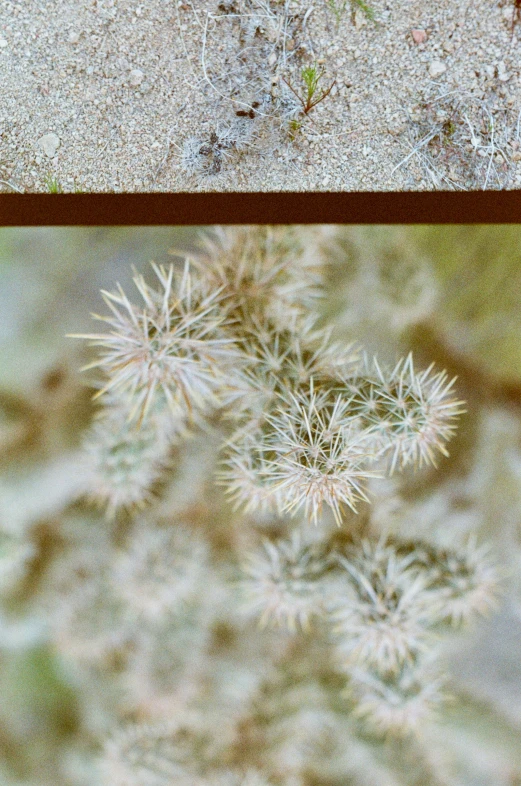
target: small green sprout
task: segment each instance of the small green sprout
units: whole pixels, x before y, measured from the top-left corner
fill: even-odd
[[[336,19],[337,25],[339,25],[342,17],[346,10],[348,2],[348,0],[346,0],[342,3],[338,2],[335,0],[327,0],[328,7],[334,15]]]
[[[375,21],[375,11],[363,0],[344,0],[343,2],[339,2],[339,0],[327,0],[327,5],[334,15],[336,19],[337,25],[339,25],[343,14],[345,13],[348,3],[349,2],[353,10],[360,9],[370,21]]]
[[[63,193],[63,189],[59,180],[55,177],[49,174],[45,177],[45,184],[49,193],[55,194],[59,194]]]
[[[289,124],[289,137],[292,142],[296,139],[302,127],[302,120],[298,119],[292,119]]]
[[[304,97],[299,94],[288,80],[284,79],[284,81],[296,96],[302,105],[302,112],[306,117],[312,109],[320,103],[328,96],[336,82],[334,79],[327,89],[319,88],[319,82],[325,73],[325,69],[319,69],[316,63],[301,70],[301,76],[304,83],[305,89]]]
[[[456,130],[456,125],[453,119],[449,118],[444,122],[442,131],[443,129],[444,144],[448,144],[452,138]]]
[[[375,21],[375,13],[373,9],[362,0],[351,0],[351,4],[362,10],[366,17],[371,21]]]

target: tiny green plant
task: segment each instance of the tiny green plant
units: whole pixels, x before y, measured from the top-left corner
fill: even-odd
[[[56,177],[49,174],[45,179],[45,184],[49,193],[55,194],[59,194],[63,193],[63,189],[60,182]]]
[[[304,116],[308,116],[312,109],[324,100],[330,93],[337,80],[334,80],[326,89],[319,87],[319,82],[325,74],[325,70],[321,68],[319,69],[316,63],[311,66],[303,68],[301,72],[301,76],[305,87],[304,95],[301,95],[293,86],[290,81],[284,78],[284,81],[298,99],[302,105],[302,112]]]
[[[443,123],[442,132],[442,145],[447,146],[453,144],[453,138],[457,128],[457,126],[454,118],[450,117]]]
[[[346,10],[348,1],[349,0],[345,0],[341,3],[336,0],[327,0],[327,5],[328,7],[334,15],[338,26],[339,25],[342,17]]]
[[[327,5],[328,7],[334,15],[338,26],[342,18],[346,11],[348,4],[348,0],[341,2],[338,0],[327,0]],[[349,0],[351,7],[354,12],[358,7],[364,14],[370,21],[375,21],[375,11],[363,0]]]
[[[303,124],[301,119],[295,118],[289,122],[289,128],[288,132],[289,138],[291,142],[295,141],[295,140],[299,134]]]
[[[352,5],[355,9],[358,8],[361,10],[370,21],[375,21],[375,14],[374,9],[370,6],[363,0],[350,0]]]

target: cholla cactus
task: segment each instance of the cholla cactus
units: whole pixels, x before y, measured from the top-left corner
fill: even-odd
[[[153,268],[162,289],[153,291],[140,276],[134,280],[146,306],[141,311],[132,306],[123,292],[103,295],[112,312],[110,335],[88,337],[102,348],[101,359],[93,363],[108,375],[100,394],[124,395],[129,416],[117,431],[118,446],[125,444],[124,470],[112,459],[101,464],[107,479],[100,485],[113,508],[145,501],[172,433],[159,421],[167,407],[179,421],[190,417],[195,425],[204,423],[204,416],[220,407],[226,419],[237,423],[234,433],[225,441],[225,465],[218,478],[237,505],[247,511],[264,510],[279,516],[299,514],[318,525],[326,505],[340,527],[347,509],[356,513],[359,503],[368,501],[365,483],[385,470],[384,458],[390,454],[389,471],[435,462],[435,453],[447,454],[445,444],[455,432],[454,420],[463,411],[461,402],[451,397],[452,384],[444,373],[416,372],[411,355],[390,370],[331,343],[328,331],[317,327],[316,305],[322,294],[324,274],[318,243],[308,249],[308,233],[259,227],[217,231],[179,278],[174,269]],[[414,669],[430,641],[428,631],[445,616],[454,619],[486,605],[493,586],[486,569],[472,571],[471,558],[448,558],[436,569],[394,546],[364,544],[340,555],[325,544],[305,546],[296,535],[289,542],[265,543],[263,553],[249,559],[244,585],[250,612],[259,612],[260,621],[310,631],[313,619],[324,616],[330,623],[338,666],[361,685],[360,670],[366,669],[367,688],[376,672],[380,680],[403,680],[407,669]],[[154,616],[179,594],[169,578],[170,571],[185,569],[160,557],[163,550],[179,548],[165,530],[154,545],[146,527],[125,558],[119,560],[115,587],[127,594],[127,604]],[[160,566],[145,580],[148,553]],[[336,573],[335,593],[331,593],[330,573]],[[378,712],[387,693],[383,688]],[[374,706],[364,698],[362,707]]]
[[[90,362],[97,409],[83,436],[81,490],[35,526],[5,534],[2,630],[19,595],[44,623],[52,654],[78,692],[78,729],[71,746],[85,770],[61,763],[56,780],[60,786],[331,786],[346,782],[358,786],[457,786],[426,750],[452,687],[448,653],[459,629],[493,609],[499,597],[502,573],[489,546],[480,544],[479,517],[452,518],[460,485],[433,469],[445,457],[463,407],[447,374],[406,354],[401,360],[371,358],[352,340],[339,340],[326,320],[331,230],[291,227],[240,227],[211,231],[186,261],[152,268],[153,284],[136,274],[134,280],[142,302],[135,306],[123,291],[105,292],[107,333],[86,336],[99,354]],[[442,509],[445,527],[429,526],[428,505]],[[93,502],[105,509],[106,518],[90,507]]]
[[[115,592],[135,611],[139,620],[159,621],[171,615],[183,612],[183,607],[199,594],[208,575],[209,567],[207,544],[188,528],[178,524],[175,528],[165,527],[158,528],[143,518],[137,524],[124,551],[119,553],[115,562],[112,577]]]
[[[183,418],[176,425],[171,422],[170,413],[154,413],[139,425],[129,422],[129,409],[120,402],[103,408],[84,441],[86,461],[85,488],[92,500],[105,508],[109,518],[113,518],[119,509],[141,508],[151,500],[153,485],[160,479],[171,462],[170,454],[173,446],[180,437],[188,434]]]
[[[270,622],[286,627],[293,632],[300,628],[309,631],[311,627],[310,622],[313,617],[323,614],[324,596],[320,580],[327,571],[329,560],[328,556],[320,546],[304,544],[299,533],[295,532],[291,540],[275,544],[265,540],[263,551],[255,555],[250,554],[244,568],[247,578],[244,582],[244,588],[247,599],[246,608],[252,613],[261,614],[259,623],[263,626]]]
[[[203,252],[195,262],[205,281],[217,291],[221,291],[231,310],[241,322],[239,326],[239,335],[252,324],[265,330],[272,325],[284,330],[292,320],[305,318],[322,293],[323,267],[316,248],[316,239],[311,231],[305,228],[249,227],[236,227],[233,231],[218,229],[202,245]]]
[[[272,415],[266,415],[263,424],[254,431],[240,431],[229,444],[231,451],[227,459],[228,469],[220,475],[234,498],[249,507],[262,504],[271,499],[280,513],[304,509],[309,518],[317,524],[324,503],[330,506],[337,522],[341,522],[341,506],[346,505],[354,511],[358,500],[367,499],[363,489],[363,480],[375,475],[368,468],[375,455],[364,433],[356,430],[348,413],[349,401],[343,401],[339,395],[333,403],[328,395],[316,396],[311,378],[309,391],[296,397],[292,392],[286,397],[278,396],[277,401],[278,406]]]
[[[391,468],[392,473],[397,464],[402,468],[410,465],[435,464],[436,451],[448,456],[444,445],[455,433],[454,419],[464,412],[462,402],[452,399],[450,393],[455,381],[448,381],[445,372],[431,374],[433,365],[419,374],[415,372],[411,353],[405,361],[400,360],[392,371],[384,373],[375,359],[361,378],[352,383],[354,402],[364,427],[370,430],[371,435],[380,449],[380,454],[392,453]]]
[[[407,565],[407,559],[399,559],[393,549],[388,549],[387,559],[380,561],[374,549],[365,544],[362,552],[353,554],[351,560],[340,556],[340,562],[356,588],[356,598],[351,593],[337,599],[334,617],[336,624],[334,630],[339,636],[338,654],[348,669],[358,662],[374,668],[384,674],[397,672],[406,663],[414,663],[425,648],[426,629],[433,618],[435,607],[427,592],[424,578],[412,572]]]
[[[190,757],[186,750],[186,743],[183,739],[183,726],[175,723],[154,725],[146,724],[123,729],[107,741],[103,759],[102,774],[106,783],[111,783],[115,786],[167,786],[173,782],[187,783],[190,775]]]
[[[487,613],[497,603],[499,591],[499,574],[491,559],[489,547],[485,545],[477,549],[474,538],[460,549],[433,548],[420,543],[409,544],[406,548],[409,553],[408,559],[423,575],[431,593],[436,597],[438,610],[436,615],[440,621],[456,626],[463,624],[477,614]]]
[[[426,672],[404,664],[398,672],[384,677],[380,672],[372,672],[366,669],[356,669],[352,672],[348,692],[356,701],[355,713],[367,723],[370,728],[385,735],[402,736],[413,733],[417,734],[432,716],[445,697],[440,689],[442,684],[442,678],[431,670]]]
[[[321,543],[306,547],[294,536],[292,541],[265,544],[263,552],[249,558],[246,585],[250,608],[258,612],[261,625],[269,620],[285,624],[292,633],[300,626],[309,632],[315,619],[320,618],[330,635],[325,638],[332,644],[332,654],[337,670],[348,677],[348,693],[360,705],[357,711],[383,732],[400,734],[421,731],[420,717],[427,718],[442,699],[440,676],[435,674],[435,655],[440,623],[468,621],[477,613],[486,613],[495,603],[498,587],[498,574],[481,549],[449,553],[420,543],[363,541],[338,551],[334,545]],[[431,661],[426,671],[426,657]]]
[[[230,353],[228,349],[229,341],[222,332],[222,326],[226,319],[226,313],[219,305],[219,290],[208,291],[202,278],[194,280],[186,264],[182,276],[174,278],[174,266],[168,270],[152,265],[162,289],[157,291],[148,286],[142,276],[136,275],[134,282],[145,304],[142,309],[133,305],[121,289],[116,293],[103,292],[104,299],[112,312],[113,317],[95,317],[108,323],[112,330],[110,334],[89,336],[92,341],[103,348],[102,357],[92,365],[102,368],[107,374],[109,381],[96,396],[101,396],[110,391],[125,395],[132,400],[131,419],[138,413],[140,422],[145,417],[152,403],[162,399],[177,420],[181,414],[188,416],[198,409],[205,410],[217,401],[215,393],[222,385],[225,375],[222,362]]]

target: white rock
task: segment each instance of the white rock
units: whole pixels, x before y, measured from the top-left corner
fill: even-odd
[[[68,39],[69,43],[74,44],[78,43],[80,36],[78,32],[76,31],[71,31],[69,34]]]
[[[144,72],[139,69],[133,69],[129,75],[129,81],[132,86],[139,86],[144,78]]]
[[[6,39],[2,38],[0,38],[0,48],[4,48],[8,46],[8,42]]]
[[[438,60],[434,60],[436,61],[432,61],[429,67],[429,73],[432,78],[436,78],[442,74],[447,70],[447,66],[442,62]]]
[[[506,71],[506,67],[504,62],[500,61],[497,66],[498,72],[498,79],[503,82],[509,81],[511,74]]]
[[[37,143],[40,148],[48,157],[53,158],[60,145],[60,140],[56,133],[51,132],[51,133],[46,134],[39,138]]]
[[[355,12],[354,20],[356,29],[359,29],[367,24],[367,18],[364,12],[358,7]]]

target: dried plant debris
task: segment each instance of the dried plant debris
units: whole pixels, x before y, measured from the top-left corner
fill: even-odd
[[[217,176],[233,160],[237,163],[238,154],[256,149],[269,150],[293,140],[312,109],[328,97],[335,83],[333,78],[326,87],[323,83],[326,69],[309,60],[314,49],[307,43],[306,24],[310,11],[297,8],[287,0],[279,3],[268,0],[225,0],[217,5],[216,13],[206,13],[201,52],[202,81],[210,90],[210,96],[218,100],[218,112],[224,117],[221,126],[187,138],[181,149],[180,164],[184,171],[200,180]]]
[[[211,130],[206,136],[190,137],[184,143],[181,156],[181,164],[188,175],[192,175],[209,178],[218,176],[227,163],[237,162],[241,154],[254,144],[254,135],[255,129],[251,123],[245,121],[240,118],[226,125],[222,125],[215,130]],[[254,110],[252,109],[247,113],[247,117],[254,117]],[[235,114],[240,114],[244,110],[240,110]]]
[[[415,107],[409,130],[409,146],[411,151],[397,166],[418,166],[435,188],[454,190],[472,190],[503,189],[513,186],[521,139],[521,113],[507,106],[498,107],[493,95],[480,101],[457,91],[425,101]]]

